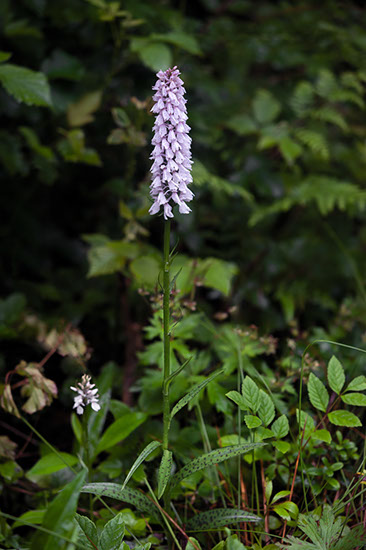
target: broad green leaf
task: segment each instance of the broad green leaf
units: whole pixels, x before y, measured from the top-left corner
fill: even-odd
[[[24,524],[22,521],[28,522],[37,525],[43,524],[42,523],[46,510],[44,509],[37,509],[35,510],[30,510],[19,516],[12,526],[13,529],[20,526],[23,526]]]
[[[42,524],[42,527],[55,533],[61,536],[69,537],[74,529],[73,522],[80,492],[86,476],[86,470],[83,470],[62,490],[50,504],[46,510]],[[65,547],[65,542],[60,538],[41,531],[37,531],[32,541],[31,550],[38,550],[42,547],[42,550],[63,550]]]
[[[97,454],[109,448],[122,441],[147,419],[147,414],[139,412],[133,412],[125,415],[114,422],[109,426],[102,436],[98,444],[95,452]]]
[[[158,516],[157,509],[151,501],[144,494],[137,490],[126,487],[122,492],[121,489],[121,484],[99,482],[85,485],[81,488],[81,493],[90,493],[99,496],[103,496],[115,499],[122,502],[126,502],[135,506],[139,510],[147,513],[155,517]]]
[[[201,546],[198,541],[194,538],[193,537],[189,537],[187,544],[187,545],[185,548],[185,550],[201,550]]]
[[[205,286],[213,288],[228,296],[230,292],[233,278],[238,272],[238,267],[233,263],[228,262],[215,258],[207,258],[201,262],[204,273],[202,283]]]
[[[72,413],[71,416],[71,426],[76,439],[80,444],[82,440],[82,426],[80,421],[78,418],[76,413]]]
[[[163,453],[158,474],[158,499],[160,499],[164,493],[167,485],[171,476],[173,458],[172,460],[172,452],[168,450],[164,450]]]
[[[290,450],[291,446],[289,442],[278,440],[280,441],[273,441],[272,443],[275,448],[279,451],[284,454],[288,452]]]
[[[155,450],[160,446],[161,446],[161,443],[157,441],[152,441],[152,442],[148,444],[135,461],[130,470],[121,488],[121,491],[123,491],[129,480],[133,474],[145,459]]]
[[[329,431],[325,429],[320,429],[315,431],[311,434],[311,438],[317,440],[323,441],[329,444],[331,443],[331,435]]]
[[[47,79],[43,73],[37,72],[26,68],[11,64],[0,65],[0,81],[9,94],[13,95],[17,101],[32,105],[50,107],[52,104],[49,86]]]
[[[361,393],[358,393],[354,392],[356,393],[352,393],[346,394],[341,396],[342,401],[347,404],[355,406],[366,406],[366,395]]]
[[[271,504],[273,504],[279,500],[286,497],[292,493],[288,490],[284,490],[279,492],[272,498]]]
[[[308,384],[308,390],[309,398],[311,403],[315,408],[320,410],[326,412],[327,407],[329,402],[329,396],[328,392],[326,388],[319,378],[318,378],[312,373],[310,373]]]
[[[198,471],[210,466],[214,465],[236,456],[250,452],[265,445],[264,443],[250,443],[242,445],[230,446],[215,450],[201,456],[193,460],[187,464],[172,477],[171,486],[173,487],[179,483],[183,479]]]
[[[123,517],[123,512],[120,512],[114,517],[106,523],[100,536],[98,550],[119,550],[124,536],[125,528],[125,523]]]
[[[259,389],[256,383],[248,376],[246,376],[242,384],[242,393],[245,403],[250,411],[254,413],[258,411],[260,404],[260,394]]]
[[[349,391],[362,391],[366,389],[366,376],[362,375],[353,379],[348,385],[346,389],[347,393]]]
[[[196,385],[182,398],[176,403],[171,412],[170,417],[170,422],[175,415],[180,410],[186,405],[205,387],[215,378],[224,371],[220,370],[215,372],[204,381]]]
[[[165,42],[170,43],[183,49],[187,51],[193,55],[200,55],[202,52],[196,39],[193,34],[188,34],[184,32],[180,31],[172,31],[166,34],[159,34],[153,33],[150,38],[161,42]]]
[[[75,515],[75,519],[80,529],[80,533],[78,538],[78,542],[79,542],[91,550],[95,550],[98,546],[98,535],[96,526],[93,521],[91,521],[88,517],[80,515],[77,512]]]
[[[153,42],[149,41],[144,47],[140,47],[137,52],[142,62],[149,68],[155,72],[161,70],[165,70],[172,65],[172,56],[171,49],[163,43],[159,42]]]
[[[291,521],[291,519],[296,519],[298,516],[299,512],[298,508],[296,504],[290,501],[286,501],[288,502],[281,503],[274,506],[273,509],[281,518],[287,521]]]
[[[246,411],[248,410],[248,406],[242,394],[236,391],[231,391],[227,393],[226,392],[226,397],[230,399],[237,405],[238,405],[240,409]]]
[[[61,452],[60,451],[58,455],[50,453],[40,458],[32,468],[27,472],[26,476],[29,480],[37,476],[44,476],[49,475],[62,469],[67,467],[71,467],[78,463],[78,458],[68,453]]]
[[[258,410],[258,415],[261,420],[265,426],[268,426],[273,420],[275,416],[275,409],[273,401],[271,397],[266,393],[262,390],[260,390],[260,402]]]
[[[244,420],[246,424],[249,429],[253,429],[258,427],[261,426],[262,422],[258,416],[250,415],[245,415],[244,418]]]
[[[245,114],[238,114],[230,118],[224,125],[229,128],[238,134],[244,136],[255,132],[259,129],[256,124],[252,118]]]
[[[271,427],[271,429],[277,439],[280,439],[284,437],[288,434],[289,430],[289,425],[287,417],[285,415],[281,415],[280,417],[276,419],[273,423]]]
[[[232,523],[245,522],[258,522],[263,519],[253,514],[240,509],[222,508],[218,508],[197,514],[190,518],[186,524],[187,531],[201,531],[220,528]]]
[[[282,155],[288,164],[292,165],[296,159],[301,154],[303,150],[301,146],[295,141],[289,137],[285,136],[279,140],[279,148]]]
[[[328,414],[329,421],[333,424],[339,426],[353,427],[357,427],[362,426],[362,424],[358,417],[354,414],[348,411],[344,410],[337,410],[329,413]]]
[[[9,60],[12,55],[12,54],[8,52],[0,51],[0,63],[2,63]]]
[[[226,550],[247,550],[247,547],[239,540],[237,534],[229,536],[226,540]]]
[[[269,91],[261,89],[257,91],[256,95],[253,101],[253,111],[256,119],[259,123],[264,124],[272,122],[278,115],[282,109],[280,104]]]
[[[340,394],[344,385],[345,381],[345,375],[343,367],[339,360],[333,355],[328,364],[327,373],[328,382],[330,387],[335,393]]]
[[[155,257],[151,256],[142,256],[133,260],[130,265],[130,269],[136,280],[139,285],[143,285],[149,288],[152,288],[156,286],[161,268],[161,264]]]

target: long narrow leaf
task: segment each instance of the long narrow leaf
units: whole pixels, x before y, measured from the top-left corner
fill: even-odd
[[[170,373],[169,377],[166,379],[165,384],[167,387],[179,373],[180,374],[190,361],[191,361],[192,357],[193,356],[191,356],[171,374]]]
[[[171,475],[172,463],[172,452],[168,450],[164,450],[159,470],[158,477],[158,499],[160,499],[164,493],[165,490]]]
[[[81,492],[84,493],[90,493],[95,495],[108,497],[134,505],[139,510],[159,519],[159,515],[155,506],[145,495],[138,491],[127,487],[122,492],[120,484],[113,483],[107,483],[99,482],[88,484],[83,486]]]
[[[202,531],[210,529],[217,529],[226,526],[231,523],[244,522],[257,522],[262,521],[260,517],[240,509],[234,509],[219,508],[210,510],[196,515],[189,519],[186,525],[186,531]]]
[[[45,513],[42,523],[42,527],[52,531],[61,537],[69,538],[74,528],[73,519],[75,514],[80,491],[85,479],[86,474],[86,470],[83,470],[63,489],[49,505]],[[56,536],[49,535],[42,531],[38,531],[32,541],[31,550],[53,550],[65,548],[65,543],[63,539]]]
[[[171,479],[171,487],[177,485],[180,481],[194,473],[205,468],[219,463],[236,456],[247,453],[257,448],[264,447],[265,443],[259,442],[261,443],[252,443],[230,446],[214,450],[191,461],[175,474]]]
[[[144,460],[157,448],[162,445],[161,444],[161,443],[157,441],[152,441],[152,442],[148,444],[140,454],[134,463],[129,472],[121,488],[121,491],[123,491],[129,480],[133,474]]]
[[[222,369],[215,372],[204,381],[196,385],[182,398],[178,401],[171,411],[170,422],[175,415],[175,414],[185,406],[191,400],[208,384],[220,374],[224,371]]]

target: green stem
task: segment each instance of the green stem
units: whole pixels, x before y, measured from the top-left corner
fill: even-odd
[[[89,484],[91,481],[91,471],[92,463],[90,455],[90,451],[88,429],[88,423],[89,415],[87,411],[84,411],[82,422],[82,433],[83,431],[82,440],[84,451],[85,463],[87,467],[88,471],[87,478]],[[89,494],[89,511],[90,519],[93,519],[93,499],[92,494]]]
[[[163,260],[164,264],[163,279],[163,335],[164,357],[163,384],[163,450],[168,450],[168,436],[170,415],[169,386],[166,382],[170,374],[170,220],[164,222],[164,243]]]

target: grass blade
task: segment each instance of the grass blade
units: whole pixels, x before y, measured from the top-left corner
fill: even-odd
[[[152,442],[148,444],[138,457],[131,468],[121,488],[121,491],[123,491],[129,480],[133,474],[144,460],[157,448],[162,445],[161,444],[161,443],[157,441],[152,441]]]

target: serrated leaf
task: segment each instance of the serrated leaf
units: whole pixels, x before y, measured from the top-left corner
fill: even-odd
[[[171,476],[172,464],[173,461],[172,456],[172,452],[168,450],[164,450],[159,469],[158,476],[158,499],[160,499],[164,493],[167,485]]]
[[[311,434],[311,438],[317,440],[323,441],[329,444],[330,444],[332,439],[329,431],[325,429],[320,429],[315,431]]]
[[[85,485],[82,488],[81,493],[90,493],[99,496],[104,496],[115,499],[122,502],[126,502],[135,506],[139,511],[146,512],[156,518],[158,514],[157,509],[151,501],[141,492],[127,487],[121,492],[121,484],[109,483],[99,482],[101,483],[93,483]]]
[[[161,446],[161,443],[157,441],[153,441],[147,445],[135,461],[130,470],[121,488],[121,491],[123,491],[129,480],[133,474],[141,464],[148,456],[160,446]]]
[[[363,425],[357,416],[350,412],[345,410],[337,410],[329,413],[328,414],[329,421],[333,424],[339,426],[354,427],[358,427]]]
[[[65,548],[65,543],[62,537],[69,537],[74,529],[73,523],[73,519],[75,515],[79,495],[86,476],[86,470],[83,470],[68,484],[64,488],[49,505],[45,513],[42,523],[42,527],[60,535],[58,537],[42,531],[37,531],[32,541],[31,550],[38,550],[42,547],[42,550],[61,550]]]
[[[244,419],[246,424],[249,429],[254,429],[260,426],[261,426],[262,422],[257,416],[251,415],[245,415]]]
[[[266,393],[262,390],[260,390],[260,402],[258,410],[258,415],[261,420],[265,426],[268,426],[273,420],[275,416],[275,409],[273,401],[271,397]]]
[[[147,419],[147,414],[139,412],[133,412],[125,415],[111,424],[103,434],[97,446],[95,453],[97,454],[109,448],[122,441]]]
[[[328,364],[327,373],[328,382],[331,389],[339,395],[345,383],[345,375],[343,367],[339,360],[333,355]]]
[[[326,412],[327,407],[329,402],[329,396],[328,392],[326,388],[319,378],[318,378],[312,373],[310,373],[308,384],[308,392],[310,401],[313,406],[317,409],[323,411],[321,412]]]
[[[220,463],[230,458],[244,454],[264,446],[264,443],[247,443],[249,444],[230,446],[212,451],[197,458],[191,461],[174,475],[171,481],[171,486],[173,487],[179,483],[183,479],[198,471],[210,466]]]
[[[207,258],[201,261],[201,266],[204,273],[202,280],[203,285],[217,290],[227,296],[229,295],[234,275],[236,275],[238,271],[238,267],[233,263],[228,262],[215,258]]]
[[[362,375],[361,375],[352,380],[351,381],[348,385],[346,389],[347,393],[349,391],[362,391],[366,389],[366,376]]]
[[[249,410],[246,402],[242,394],[236,391],[231,391],[227,393],[226,392],[226,397],[233,401],[236,405],[238,405],[241,410],[245,411]]]
[[[248,409],[252,412],[257,412],[260,405],[260,394],[259,389],[256,383],[248,376],[246,376],[242,384],[242,394],[244,399],[244,403],[247,405]]]
[[[289,430],[289,425],[287,417],[284,415],[282,415],[272,424],[271,429],[277,439],[280,439],[284,437],[288,434]]]
[[[15,97],[17,101],[26,103],[28,105],[32,105],[50,107],[52,104],[49,85],[47,79],[43,73],[37,72],[20,66],[9,64],[4,64],[0,66],[0,81],[9,94]]]
[[[196,385],[182,398],[176,403],[171,412],[170,417],[170,422],[174,416],[186,405],[205,387],[216,377],[224,371],[220,370],[215,372],[205,380]]]
[[[125,528],[125,524],[122,511],[121,513],[119,513],[109,521],[105,525],[101,534],[98,547],[99,550],[119,550],[121,544],[124,536]]]
[[[222,527],[226,527],[228,524],[242,522],[257,522],[262,521],[262,518],[246,511],[238,509],[218,508],[197,514],[190,518],[186,524],[187,531],[202,531],[212,529],[216,529]]]
[[[346,394],[341,396],[342,401],[347,404],[355,406],[366,406],[366,395],[364,394],[355,392],[355,393]]]
[[[98,535],[96,526],[88,517],[80,515],[77,512],[75,515],[75,520],[79,526],[81,531],[79,537],[78,541],[85,545],[88,549],[93,550],[98,547]]]

